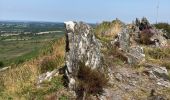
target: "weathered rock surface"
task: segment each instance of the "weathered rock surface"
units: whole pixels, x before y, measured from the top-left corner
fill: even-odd
[[[166,36],[166,33],[162,31],[164,30],[157,29],[151,25],[147,19],[146,18],[142,18],[141,22],[139,19],[136,19],[136,21],[134,27],[134,28],[136,32],[134,33],[141,35],[142,35],[142,32],[147,33],[145,34],[149,34],[146,36],[149,36],[150,40],[150,42],[156,44],[154,45],[158,47],[161,46],[167,46],[167,40],[165,36]]]
[[[75,22],[71,21],[69,22],[65,22],[67,34],[66,32],[66,64],[67,68],[66,73],[69,80],[69,88],[73,89],[75,84],[75,80],[76,74],[78,70],[78,64],[80,61],[85,63],[85,64],[93,69],[96,68],[100,67],[100,62],[101,58],[100,49],[101,45],[97,39],[95,37],[93,31],[92,33],[92,28],[88,25],[82,22]]]
[[[150,78],[156,80],[157,85],[159,85],[165,87],[170,88],[170,80],[167,69],[164,67],[162,67],[157,65],[151,64],[147,64],[145,65],[150,67],[146,68],[146,69],[147,70],[143,71],[148,73]]]
[[[58,76],[59,73],[58,69],[55,69],[55,70],[44,73],[39,76],[37,82],[37,87],[41,87],[41,83],[45,81],[51,81],[52,78],[56,76]]]
[[[149,22],[145,19],[141,20],[143,21],[138,20],[134,30],[125,26],[123,27],[121,32],[119,32],[115,38],[114,36],[112,41],[110,41],[112,46],[115,45],[119,47],[112,48],[121,51],[127,58],[128,64],[123,62],[123,65],[116,65],[112,60],[117,56],[107,53],[104,55],[101,52],[101,48],[104,47],[101,41],[96,38],[90,26],[84,23],[80,22],[66,22],[66,32],[67,30],[66,37],[66,74],[69,80],[68,84],[70,89],[73,91],[76,83],[76,76],[78,69],[78,65],[79,61],[84,62],[88,66],[93,69],[102,67],[103,59],[106,67],[102,69],[105,69],[109,77],[109,88],[105,88],[103,94],[96,96],[101,100],[125,100],[123,99],[132,100],[154,100],[155,98],[159,100],[163,100],[170,97],[166,92],[161,90],[166,90],[170,89],[170,85],[168,73],[166,68],[160,66],[150,65],[145,66],[140,69],[129,67],[132,64],[138,64],[145,61],[145,56],[143,48],[139,42],[140,36],[140,32],[145,29],[152,27]],[[157,31],[155,32],[159,34],[154,34],[150,39],[154,41],[154,43],[158,42],[159,47],[166,45],[166,42],[163,42],[164,38]],[[156,91],[154,95],[150,95],[153,89]],[[160,40],[155,42],[155,39]],[[132,41],[135,42],[136,43],[132,43]],[[103,56],[108,56],[104,58]],[[107,48],[109,47],[107,44]],[[158,95],[163,94],[165,95]],[[98,99],[93,99],[96,100]]]
[[[125,54],[128,60],[128,63],[131,64],[135,64],[141,62],[145,60],[145,55],[143,49],[144,48],[138,45],[131,45],[130,41],[131,35],[130,31],[131,32],[129,28],[125,27],[125,29],[124,27],[120,33],[119,32],[117,38],[113,40],[115,41],[112,43],[115,43],[119,44],[119,50],[123,51]]]

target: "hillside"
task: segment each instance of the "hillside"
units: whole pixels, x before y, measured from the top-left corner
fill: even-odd
[[[6,70],[0,71],[0,99],[5,100],[11,99],[16,100],[76,100],[74,99],[81,100],[170,100],[170,42],[166,37],[164,31],[161,30],[150,24],[146,17],[140,20],[136,19],[134,23],[126,24],[117,19],[111,22],[104,22],[98,25],[92,27],[89,25],[82,22],[74,22],[70,21],[65,23],[66,32],[64,37],[54,40],[42,48],[38,57],[29,60],[18,65],[13,65]]]

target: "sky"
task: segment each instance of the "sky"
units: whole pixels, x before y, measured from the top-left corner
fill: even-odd
[[[73,20],[76,21],[81,21],[93,23],[98,23],[104,21],[110,21],[116,19],[114,18],[118,18],[123,21],[127,23],[129,23],[137,17],[139,18],[146,17],[153,23],[155,23],[157,19],[159,23],[160,22],[166,22],[170,23],[170,0],[159,0],[158,18],[157,15],[157,10],[158,0],[0,0],[0,20],[15,20],[36,21],[42,21],[61,22]]]

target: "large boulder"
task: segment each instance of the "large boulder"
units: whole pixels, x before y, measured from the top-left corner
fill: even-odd
[[[100,64],[101,58],[100,49],[101,45],[99,41],[96,39],[94,34],[92,31],[92,27],[82,22],[78,22],[68,21],[70,22],[65,22],[66,32],[66,67],[66,74],[68,78],[69,87],[70,89],[74,89],[75,83],[76,74],[77,74],[79,68],[78,63],[81,62],[85,63],[85,65],[91,67],[91,69],[99,68],[102,65]]]
[[[132,35],[131,31],[132,32],[129,28],[125,27],[121,29],[123,30],[119,33],[118,34],[117,38],[115,39],[114,40],[113,44],[118,44],[118,46],[119,50],[124,51],[122,52],[126,55],[127,61],[129,64],[136,64],[141,62],[145,60],[145,55],[143,49],[144,48],[138,45],[132,45],[131,40],[131,39],[135,39],[131,37],[133,36]]]
[[[135,32],[133,33],[139,34],[140,38],[139,40],[141,40],[139,41],[145,44],[153,44],[158,47],[162,46],[166,46],[167,44],[166,33],[159,29],[157,29],[149,23],[149,21],[144,17],[145,18],[140,19],[142,20],[136,19],[134,26],[134,28],[133,26]]]

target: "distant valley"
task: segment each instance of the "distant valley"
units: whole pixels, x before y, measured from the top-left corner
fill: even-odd
[[[1,67],[7,66],[11,64],[18,64],[35,57],[39,54],[38,53],[43,46],[47,44],[51,41],[59,38],[63,36],[64,34],[64,24],[62,23],[44,22],[28,22],[4,21],[0,21],[0,63],[2,63]]]

